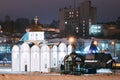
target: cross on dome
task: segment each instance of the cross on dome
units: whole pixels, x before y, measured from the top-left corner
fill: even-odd
[[[39,20],[37,16],[36,15],[34,19],[36,26],[38,22],[38,20]]]

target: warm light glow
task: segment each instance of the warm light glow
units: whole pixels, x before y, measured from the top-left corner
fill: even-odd
[[[75,39],[74,37],[70,37],[69,40],[70,43],[72,43],[76,40]]]
[[[111,44],[114,45],[115,43],[116,42],[112,41]]]
[[[97,41],[93,41],[95,42],[92,44],[97,45],[98,44]]]

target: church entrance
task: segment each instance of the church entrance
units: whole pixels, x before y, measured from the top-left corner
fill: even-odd
[[[25,65],[25,70],[27,73],[27,65]]]

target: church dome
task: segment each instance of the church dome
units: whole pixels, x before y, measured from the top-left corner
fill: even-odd
[[[42,26],[36,25],[31,25],[30,28],[30,32],[32,32],[35,31],[33,32],[38,31],[43,31]]]
[[[36,15],[34,19],[35,23],[35,24],[29,26],[30,30],[30,32],[34,32],[43,31],[43,29],[41,25],[38,25],[38,17]]]

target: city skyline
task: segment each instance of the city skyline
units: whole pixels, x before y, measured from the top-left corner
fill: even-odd
[[[11,18],[11,19],[15,20],[17,18],[25,17],[23,18],[33,19],[35,15],[36,16],[40,17],[39,18],[39,22],[44,23],[51,23],[53,19],[54,20],[58,20],[58,16],[59,8],[69,7],[69,5],[72,5],[73,8],[74,4],[74,0],[50,0],[52,1],[46,0],[42,1],[38,0],[24,0],[16,1],[18,0],[13,0],[7,1],[9,0],[3,0],[5,1],[0,1],[0,20],[3,20],[6,15],[10,16]],[[93,6],[97,8],[97,22],[104,22],[115,21],[120,15],[119,16],[120,12],[119,10],[118,10],[120,6],[119,3],[120,5],[120,0],[111,1],[109,0],[91,0],[93,5]],[[76,0],[76,6],[77,6],[82,2],[85,0]]]

